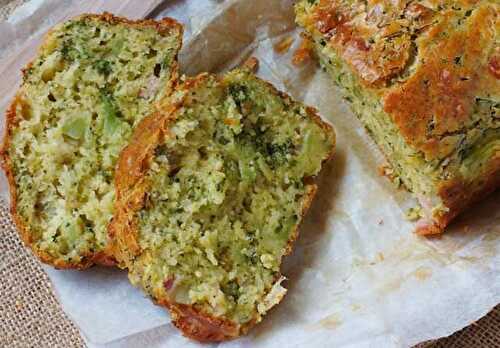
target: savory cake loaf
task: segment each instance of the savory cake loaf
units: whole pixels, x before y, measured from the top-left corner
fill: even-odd
[[[3,165],[10,183],[12,212],[22,238],[42,261],[60,268],[85,268],[94,263],[113,263],[105,251],[107,244],[107,226],[112,217],[114,198],[114,168],[120,152],[131,136],[133,127],[144,117],[152,112],[154,104],[170,92],[177,77],[177,53],[181,45],[182,26],[172,19],[131,21],[108,14],[98,15],[83,15],[58,25],[48,33],[36,57],[23,71],[23,82],[7,115],[7,130],[2,151]]]
[[[491,0],[463,1],[417,1],[304,0],[296,5],[297,22],[304,27],[322,64],[337,84],[344,88],[345,98],[385,155],[392,168],[390,174],[400,180],[419,200],[417,232],[423,234],[440,233],[454,217],[475,201],[496,189],[500,183],[500,53],[499,18],[500,2]]]
[[[110,231],[115,241],[115,257],[128,269],[131,282],[142,287],[156,302],[170,309],[174,323],[185,335],[200,341],[219,341],[237,337],[259,322],[267,311],[281,300],[287,290],[280,285],[284,278],[279,272],[283,256],[289,253],[298,233],[297,229],[317,190],[313,180],[334,150],[334,132],[330,126],[322,122],[314,110],[294,101],[244,69],[232,71],[221,78],[206,74],[188,80],[176,90],[169,101],[163,104],[160,111],[144,119],[137,128],[130,145],[121,154],[117,169],[117,205]]]

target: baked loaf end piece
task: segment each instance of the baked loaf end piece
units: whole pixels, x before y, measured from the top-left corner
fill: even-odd
[[[333,151],[335,138],[332,128],[321,121],[314,110],[292,100],[246,70],[235,70],[220,78],[205,74],[189,80],[175,91],[172,98],[160,112],[144,119],[135,133],[130,145],[122,152],[117,169],[117,209],[110,230],[116,241],[116,256],[129,270],[129,277],[133,284],[141,286],[156,302],[170,309],[174,323],[187,336],[200,341],[219,341],[237,337],[259,322],[267,311],[281,300],[287,290],[281,286],[280,264],[283,257],[291,251],[293,241],[297,238],[298,227],[317,190],[313,180]]]
[[[35,59],[23,70],[23,82],[7,115],[7,130],[2,151],[3,165],[10,183],[12,212],[22,238],[42,261],[60,268],[85,268],[94,263],[112,264],[113,260],[107,254],[107,226],[112,217],[114,198],[114,168],[120,152],[131,136],[134,125],[153,110],[153,105],[170,92],[177,77],[177,53],[181,45],[182,26],[172,19],[132,21],[105,13],[101,15],[83,15],[56,26],[47,35]]]
[[[308,0],[296,4],[297,22],[304,27],[322,64],[336,82],[345,92],[345,98],[383,152],[392,167],[392,175],[397,178],[418,198],[420,204],[417,232],[423,234],[440,233],[456,215],[500,185],[500,66],[499,1],[406,1]]]

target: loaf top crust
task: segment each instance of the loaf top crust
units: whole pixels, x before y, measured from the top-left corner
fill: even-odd
[[[297,5],[297,20],[317,43],[328,47],[347,63],[363,85],[381,100],[384,110],[389,114],[407,143],[423,153],[428,160],[443,159],[460,151],[465,143],[473,143],[475,135],[471,131],[479,124],[482,129],[500,128],[499,104],[500,100],[500,84],[499,3],[487,0],[469,1],[421,0],[413,1],[306,0]]]

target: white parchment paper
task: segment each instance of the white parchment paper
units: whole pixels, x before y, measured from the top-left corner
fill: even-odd
[[[380,153],[341,98],[339,91],[313,60],[296,68],[291,62],[293,52],[300,43],[299,31],[295,25],[291,0],[175,0],[161,2],[149,15],[154,17],[172,16],[186,25],[184,47],[180,56],[182,72],[191,75],[204,71],[220,72],[238,65],[251,55],[260,59],[259,75],[294,97],[318,108],[322,117],[334,125],[338,138],[336,157],[325,167],[321,176],[319,193],[301,229],[294,253],[285,260],[284,273],[289,279],[285,285],[289,290],[284,300],[247,337],[220,345],[226,347],[407,347],[422,341],[448,335],[480,318],[500,301],[500,193],[496,193],[460,217],[440,239],[424,239],[412,234],[414,225],[404,219],[405,210],[413,204],[410,194],[396,188],[386,179],[377,175],[377,168],[383,161]],[[64,309],[80,328],[90,347],[195,347],[199,345],[182,337],[170,323],[168,313],[154,305],[138,290],[130,286],[123,271],[97,267],[84,272],[57,271],[45,266]],[[15,45],[47,29],[56,13],[63,7],[82,6],[76,1],[38,0],[22,10],[8,24],[1,24],[0,48],[8,47],[9,41]],[[285,40],[294,40],[289,51],[279,53],[274,47]],[[0,101],[3,109],[7,97],[3,95]],[[111,7],[118,15],[123,9]],[[5,75],[0,64],[0,77]],[[112,1],[101,1],[108,6]]]

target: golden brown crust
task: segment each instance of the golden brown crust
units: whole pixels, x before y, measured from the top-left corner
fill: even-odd
[[[448,210],[443,214],[434,218],[433,223],[422,224],[418,226],[416,232],[422,235],[428,235],[442,233],[447,225],[459,214],[467,209],[467,207],[483,198],[497,189],[500,185],[500,151],[491,162],[491,164],[481,176],[484,181],[479,188],[470,187],[472,185],[459,179],[453,179],[445,182],[440,185],[438,193],[439,196]]]
[[[168,136],[169,127],[176,117],[175,113],[183,104],[185,98],[180,98],[174,102],[164,103],[160,111],[144,119],[136,129],[131,142],[121,153],[117,168],[116,188],[117,194],[115,216],[109,228],[111,238],[115,241],[113,249],[115,256],[122,266],[130,266],[130,260],[141,253],[137,238],[138,234],[135,212],[142,207],[147,187],[144,178],[152,158],[155,147],[164,137]],[[156,302],[170,311],[174,325],[182,331],[184,335],[201,342],[217,342],[232,339],[246,333],[256,322],[252,320],[244,325],[212,316],[191,306],[171,302],[168,298],[157,295]],[[302,219],[309,208],[317,190],[317,186],[312,182],[312,178],[306,178],[307,191],[300,215]],[[322,121],[314,108],[307,108],[307,112],[310,118],[329,134],[334,143],[335,139],[332,127]],[[201,74],[194,78],[189,79],[182,85],[177,87],[177,91],[187,91],[204,82],[211,75]],[[291,235],[285,251],[285,255],[290,253],[294,242],[298,235],[298,225]],[[271,91],[283,98],[291,100],[289,96],[277,90],[270,84],[266,82]],[[333,154],[334,145],[332,151],[325,160],[329,159]]]
[[[121,152],[116,168],[115,177],[116,199],[114,216],[108,228],[110,239],[110,246],[109,250],[122,267],[128,267],[128,260],[139,254],[140,250],[137,239],[137,228],[134,213],[143,206],[143,201],[147,186],[144,177],[153,155],[154,148],[168,132],[168,125],[175,120],[175,113],[184,99],[174,102],[160,102],[158,111],[144,118],[137,126],[128,145]],[[188,80],[182,86],[177,86],[177,90],[188,89],[201,82],[207,75],[203,74]]]
[[[407,1],[381,1],[371,2],[332,0],[320,0],[310,15],[303,19],[307,31],[319,33],[348,65],[366,88],[381,96],[385,111],[390,115],[406,142],[424,153],[427,159],[443,158],[453,151],[458,141],[448,135],[464,132],[472,121],[471,117],[476,97],[486,95],[491,92],[490,88],[496,84],[496,94],[498,95],[499,48],[495,42],[499,23],[499,5],[486,1],[457,1],[457,7],[471,10],[469,17],[461,18],[467,11],[457,11],[448,7],[439,9],[446,1],[440,0],[431,5],[425,2],[420,3]],[[408,79],[403,76],[411,63],[415,65],[415,71]],[[463,22],[463,29],[457,30],[458,22]]]
[[[247,331],[249,327],[254,325],[254,323],[242,327],[233,322],[214,317],[198,311],[191,306],[180,304],[173,304],[161,299],[159,304],[169,309],[172,317],[173,324],[182,331],[185,336],[201,342],[218,342],[233,339],[241,335],[242,333]]]
[[[12,160],[9,153],[9,149],[13,132],[19,121],[16,111],[18,105],[23,105],[22,94],[22,89],[16,95],[10,106],[6,112],[6,129],[3,142],[0,149],[0,153],[1,165],[6,175],[8,181],[10,194],[10,209],[12,217],[17,227],[20,236],[23,241],[43,263],[53,266],[58,269],[77,269],[82,270],[90,267],[95,264],[107,266],[112,266],[116,265],[116,261],[111,251],[111,245],[102,251],[85,255],[81,255],[81,261],[77,263],[64,261],[55,258],[48,253],[35,247],[33,238],[28,226],[23,222],[21,217],[17,212],[17,196],[15,179],[13,169]],[[172,18],[164,18],[158,21],[148,19],[142,20],[130,20],[126,18],[115,16],[106,12],[102,14],[84,14],[74,18],[92,18],[112,24],[116,24],[121,23],[129,26],[140,27],[152,27],[162,35],[168,34],[173,30],[177,30],[181,35],[183,31],[183,26]],[[177,62],[172,62],[172,76],[168,84],[174,86],[178,76],[178,67]],[[42,43],[38,52],[41,53],[53,29],[50,29],[45,35],[45,39]],[[24,77],[34,62],[30,62],[21,70]]]
[[[311,18],[317,30],[328,39],[329,43],[360,77],[365,84],[378,84],[387,80],[392,76],[402,71],[410,58],[410,37],[406,35],[402,36],[397,45],[392,47],[382,40],[369,42],[373,33],[380,30],[378,17],[370,20],[375,11],[366,14],[367,20],[359,20],[359,14],[362,9],[363,4],[346,4],[341,1],[321,0],[316,8]],[[391,26],[384,27],[384,36],[391,35],[401,27],[398,21],[394,21]]]
[[[484,95],[482,79],[488,79],[488,59],[495,37],[494,26],[498,16],[493,6],[483,6],[478,8],[470,18],[466,31],[452,31],[454,16],[450,13],[442,14],[442,21],[429,29],[419,43],[419,59],[425,59],[425,65],[421,64],[410,78],[402,84],[394,86],[384,97],[384,109],[390,115],[407,142],[423,152],[428,159],[443,158],[455,150],[458,140],[449,136],[465,131],[472,121],[472,115],[476,97]],[[449,37],[445,40],[438,39],[444,33],[449,33]],[[458,56],[461,60],[460,64],[454,63]]]
[[[318,0],[311,8],[305,0],[298,8],[298,21],[316,41],[316,45],[327,45],[350,69],[362,86],[380,100],[384,111],[394,123],[400,135],[408,145],[418,151],[427,161],[458,161],[462,147],[473,145],[465,143],[476,130],[494,129],[498,115],[487,116],[477,115],[477,101],[481,99],[497,101],[500,96],[499,80],[500,62],[500,48],[498,43],[500,5],[496,2],[485,0],[390,1]],[[436,194],[442,201],[445,211],[440,215],[420,220],[416,232],[423,234],[441,233],[451,220],[468,206],[499,186],[500,164],[497,157],[490,158],[482,166],[483,170],[466,178],[450,169],[446,176],[453,178],[437,183]],[[327,49],[324,54],[328,57]]]
[[[108,228],[110,239],[110,251],[122,266],[128,266],[127,261],[132,257],[140,253],[140,248],[137,239],[137,228],[134,213],[143,206],[144,195],[147,190],[144,176],[153,154],[154,149],[161,139],[163,130],[170,117],[176,109],[176,105],[171,108],[157,112],[143,119],[136,128],[133,136],[128,146],[123,149],[117,163],[115,184],[116,188],[116,197],[114,217]]]

